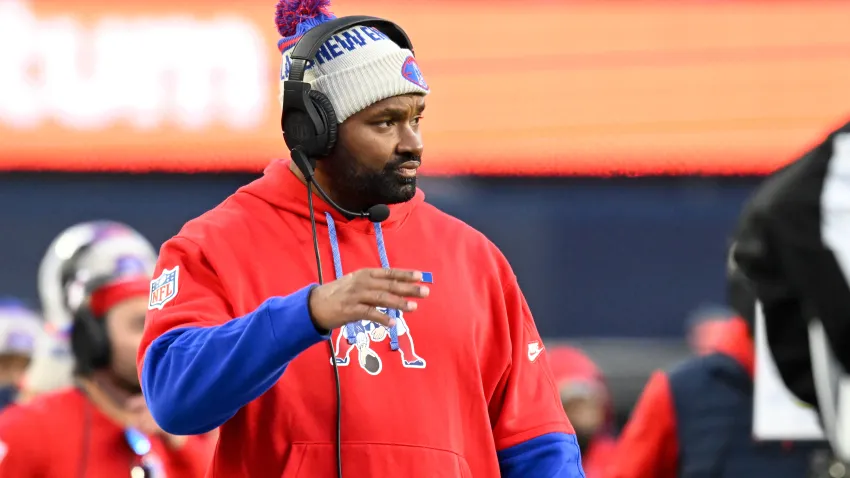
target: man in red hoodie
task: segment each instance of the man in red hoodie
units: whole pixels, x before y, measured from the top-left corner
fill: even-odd
[[[604,469],[612,461],[615,443],[612,433],[614,425],[614,417],[611,398],[602,373],[595,363],[579,349],[567,346],[550,347],[549,357],[554,377],[558,386],[563,405],[569,419],[574,427],[581,451],[583,468],[589,478],[602,478]]]
[[[202,478],[207,470],[213,446],[207,438],[178,436],[165,433],[156,425],[144,403],[135,369],[135,360],[143,330],[150,273],[156,257],[155,251],[143,237],[124,225],[108,222],[96,222],[75,226],[60,242],[65,260],[61,268],[61,277],[56,277],[65,292],[65,303],[73,317],[72,348],[75,355],[77,387],[42,394],[23,405],[12,406],[0,414],[0,478],[107,478],[133,476],[188,478]],[[68,246],[74,241],[81,245],[75,249]]]
[[[319,253],[325,276],[337,279],[317,286],[307,187],[300,170],[285,160],[272,163],[260,179],[244,187],[213,210],[186,224],[178,235],[163,245],[152,285],[144,341],[137,361],[144,393],[155,419],[167,431],[180,434],[202,433],[220,426],[220,438],[209,476],[291,477],[494,477],[583,477],[576,438],[563,410],[536,326],[506,258],[482,234],[424,202],[424,195],[415,185],[423,150],[420,127],[428,87],[409,49],[400,47],[379,29],[356,24],[326,40],[307,67],[304,80],[323,95],[322,110],[335,117],[336,145],[317,161],[315,179],[334,202],[351,211],[365,211],[376,205],[389,204],[389,218],[379,223],[341,213],[319,197],[313,197]],[[306,31],[334,18],[323,1],[289,1],[278,4],[283,83],[290,73],[292,48]]]

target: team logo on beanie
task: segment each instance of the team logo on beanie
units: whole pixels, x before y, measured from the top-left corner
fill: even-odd
[[[401,73],[403,77],[412,83],[428,91],[429,87],[425,81],[420,69],[413,56],[409,56],[402,66]]]

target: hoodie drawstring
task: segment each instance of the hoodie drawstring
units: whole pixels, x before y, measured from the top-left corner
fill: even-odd
[[[339,249],[337,232],[334,221],[330,213],[325,213],[329,235],[329,239],[331,246],[335,277],[338,279],[342,278],[344,274],[342,268],[341,257]],[[385,244],[380,223],[373,223],[376,239],[376,243],[382,268],[389,269],[389,264],[386,252]],[[396,351],[399,349],[398,336],[398,310],[390,309],[386,312],[391,318],[396,319],[396,324],[389,330],[391,350]],[[346,324],[343,331],[349,344],[352,345],[356,343],[356,330],[355,326],[351,324]]]

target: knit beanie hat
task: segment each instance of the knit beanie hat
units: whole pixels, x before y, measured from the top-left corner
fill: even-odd
[[[311,88],[325,94],[333,106],[339,124],[356,113],[381,100],[395,96],[407,94],[428,95],[429,89],[411,51],[400,47],[377,29],[358,25],[334,35],[320,48],[315,58],[307,63],[303,81],[311,84]],[[289,77],[291,65],[291,54],[298,40],[311,28],[336,18],[328,9],[331,0],[279,0],[276,12],[276,21],[278,29],[283,38],[277,44],[283,58],[280,74],[280,103],[283,105],[284,83]]]

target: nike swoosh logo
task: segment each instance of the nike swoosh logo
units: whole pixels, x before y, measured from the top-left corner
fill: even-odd
[[[532,344],[529,344],[528,357],[529,361],[534,362],[543,351],[543,347],[539,346],[536,342]]]

